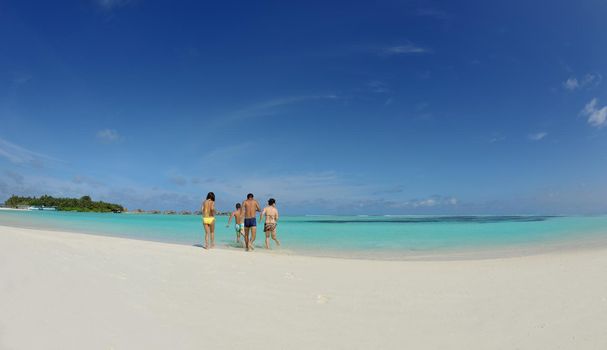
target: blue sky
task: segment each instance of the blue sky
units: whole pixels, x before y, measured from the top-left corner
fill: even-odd
[[[121,203],[132,209],[196,209],[206,192],[215,191],[220,209],[228,209],[251,191],[261,200],[273,195],[285,213],[392,214],[533,214],[590,214],[607,212],[607,42],[605,33],[606,3],[602,1],[462,1],[303,2],[92,0],[55,2],[3,1],[0,9],[0,200],[13,194],[81,196]]]

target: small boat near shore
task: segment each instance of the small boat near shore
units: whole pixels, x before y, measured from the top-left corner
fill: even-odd
[[[50,211],[56,211],[57,209],[56,207],[36,206],[30,206],[26,209],[31,211],[35,210]]]

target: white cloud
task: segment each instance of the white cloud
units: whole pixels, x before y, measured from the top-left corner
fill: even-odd
[[[117,142],[121,139],[120,135],[116,130],[112,129],[102,129],[104,130],[99,130],[96,135],[99,140],[110,143]]]
[[[591,126],[601,128],[607,124],[607,106],[597,107],[598,102],[597,98],[593,98],[590,102],[586,104],[584,108],[580,113],[582,115],[588,117],[587,121]]]
[[[578,78],[572,77],[570,78],[568,78],[563,84],[564,88],[565,88],[568,90],[574,90],[580,87],[580,85],[577,79]]]
[[[458,199],[454,197],[448,197],[435,195],[431,197],[423,199],[416,199],[405,202],[404,205],[407,207],[417,208],[422,207],[451,206],[454,206],[458,204]]]
[[[570,77],[562,84],[565,89],[572,91],[586,87],[598,86],[602,80],[602,76],[599,74],[591,74],[589,73],[579,79],[576,77]]]
[[[415,54],[421,54],[430,52],[430,50],[426,48],[415,45],[411,43],[401,45],[397,45],[384,48],[381,52],[381,54],[386,55],[394,55]]]
[[[23,147],[19,146],[1,138],[0,139],[0,156],[15,164],[41,166],[46,162],[50,161],[55,162],[59,160],[46,155],[29,150]]]
[[[538,132],[536,133],[530,134],[528,135],[528,139],[534,141],[539,141],[545,138],[548,134],[547,132]]]

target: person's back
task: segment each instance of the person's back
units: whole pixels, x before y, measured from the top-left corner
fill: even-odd
[[[244,214],[241,208],[240,208],[236,210],[231,214],[234,216],[236,224],[243,224],[244,220]]]
[[[269,223],[277,223],[278,217],[278,210],[273,206],[266,206],[263,211],[265,213],[266,221],[264,222]]]
[[[258,202],[255,199],[251,198],[249,199],[248,199],[243,202],[244,212],[244,219],[251,218],[255,218],[256,216],[256,212],[260,211],[260,207]]]
[[[202,211],[203,213],[203,217],[208,218],[214,217],[214,202],[210,199],[206,199],[203,203],[203,207]]]

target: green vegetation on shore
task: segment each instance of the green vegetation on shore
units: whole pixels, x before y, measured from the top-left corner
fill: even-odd
[[[46,195],[39,197],[22,197],[13,195],[5,201],[5,206],[8,207],[32,206],[49,207],[54,207],[58,210],[65,211],[94,212],[122,212],[126,210],[121,205],[99,201],[92,201],[91,196],[84,196],[78,199],[76,198],[57,198]]]

